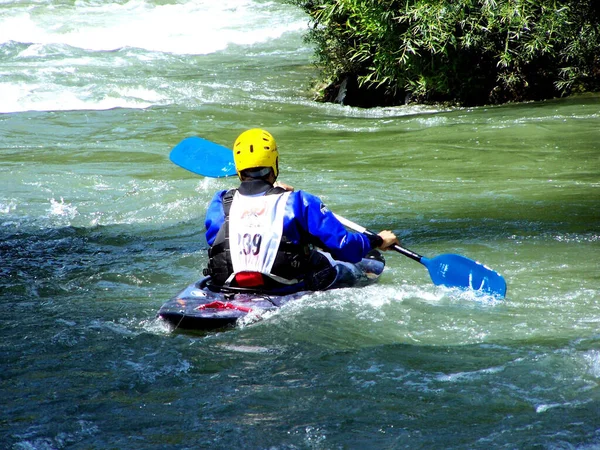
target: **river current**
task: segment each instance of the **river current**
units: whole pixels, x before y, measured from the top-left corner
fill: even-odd
[[[414,106],[366,109],[312,102],[313,49],[302,40],[309,23],[303,12],[282,2],[253,0],[191,1],[0,1],[0,449],[200,448],[297,449],[501,448],[600,449],[600,96],[591,94],[541,102],[469,109]],[[387,268],[376,286],[314,294],[255,322],[249,321],[230,331],[200,334],[171,331],[155,316],[160,305],[200,275],[207,262],[204,211],[215,190],[235,186],[235,179],[205,179],[170,164],[169,151],[186,136],[200,136],[229,147],[242,130],[260,126],[272,132],[280,146],[282,181],[320,196],[331,210],[373,230],[394,229],[406,247],[429,257],[454,252],[482,262],[505,276],[509,290],[504,301],[432,285],[425,267],[399,254],[386,252]]]

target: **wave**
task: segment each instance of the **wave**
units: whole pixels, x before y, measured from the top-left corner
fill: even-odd
[[[47,45],[58,44],[94,51],[112,51],[128,47],[175,54],[208,54],[223,50],[233,44],[246,46],[278,38],[287,32],[300,30],[306,28],[306,21],[295,9],[272,2],[263,2],[248,0],[196,1],[171,4],[161,4],[140,0],[133,0],[126,3],[114,2],[78,1],[71,5],[65,5],[55,1],[41,3],[35,6],[12,6],[0,11],[0,46],[12,42]]]
[[[252,65],[254,79],[257,75],[256,68],[270,76],[265,58],[277,58],[273,50],[281,50],[282,45],[298,52],[296,41],[306,27],[306,19],[300,10],[277,2],[260,0],[182,1],[166,4],[157,0],[134,0],[123,2],[91,0],[68,2],[42,0],[7,6],[0,1],[0,113],[35,111],[102,110],[117,108],[145,109],[154,106],[179,105],[194,106],[215,101],[215,82],[229,86],[235,79],[224,82],[223,71],[236,75],[227,64],[231,61],[238,61],[237,66]],[[294,44],[288,43],[291,35]],[[219,86],[218,93],[225,91]]]

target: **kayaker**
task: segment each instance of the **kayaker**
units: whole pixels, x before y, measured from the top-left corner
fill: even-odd
[[[335,269],[337,264],[358,263],[374,249],[385,250],[399,241],[393,232],[386,230],[373,237],[347,230],[327,208],[319,198],[302,190],[296,191],[291,187],[276,181],[279,174],[279,154],[275,140],[269,132],[261,129],[250,129],[239,135],[234,144],[233,153],[236,170],[241,183],[237,189],[223,190],[216,193],[208,208],[206,216],[206,238],[209,245],[209,264],[204,273],[211,276],[213,287],[236,287],[259,290],[325,290],[335,283],[341,271]]]

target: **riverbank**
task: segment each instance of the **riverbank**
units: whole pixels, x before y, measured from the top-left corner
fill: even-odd
[[[515,2],[504,0],[474,3],[470,1],[408,2],[343,2],[336,0],[313,2],[289,0],[305,11],[312,21],[305,38],[315,46],[316,62],[320,72],[316,87],[316,99],[359,107],[394,106],[408,104],[449,104],[463,106],[476,106],[558,98],[576,93],[600,91],[600,58],[596,49],[600,47],[600,7],[596,2],[561,0],[548,7],[537,2]]]

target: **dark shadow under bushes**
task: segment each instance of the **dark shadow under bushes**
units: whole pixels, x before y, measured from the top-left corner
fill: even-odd
[[[365,107],[398,105],[406,103],[449,103],[467,106],[544,99],[600,89],[600,3],[596,0],[543,0],[537,1],[499,0],[287,0],[306,11],[311,18],[312,26],[305,39],[316,47],[317,64],[321,72],[321,79],[315,84],[319,100]]]

